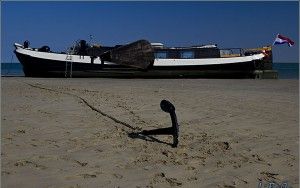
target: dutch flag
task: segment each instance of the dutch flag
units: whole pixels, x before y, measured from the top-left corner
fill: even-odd
[[[290,39],[286,37],[279,34],[278,33],[273,44],[274,45],[287,43],[289,47],[290,47],[294,45],[294,42]]]

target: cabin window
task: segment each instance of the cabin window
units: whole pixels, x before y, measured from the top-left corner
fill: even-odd
[[[182,51],[181,54],[181,58],[184,59],[190,59],[194,58],[194,52],[192,51]]]
[[[180,55],[178,50],[169,50],[167,56],[168,59],[176,59],[180,58]]]
[[[154,56],[155,54],[155,58],[162,59],[166,59],[167,57],[167,53],[165,51],[161,51],[159,52],[155,52]]]

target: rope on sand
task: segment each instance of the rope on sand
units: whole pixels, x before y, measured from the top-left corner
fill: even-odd
[[[42,86],[38,86],[38,85],[25,82],[24,83],[32,87],[40,89],[49,91],[63,94],[72,96],[80,100],[91,109],[101,114],[101,115],[106,117],[112,120],[116,123],[126,126],[126,127],[132,129],[132,130],[136,130],[137,129],[125,122],[123,122],[108,114],[104,112],[99,109],[98,109],[92,105],[85,99],[80,96],[79,96],[75,94],[61,91],[49,88],[47,88]],[[128,132],[126,131],[122,129],[123,131]]]

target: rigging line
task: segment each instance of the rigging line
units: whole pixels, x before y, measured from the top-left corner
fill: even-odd
[[[98,109],[92,105],[85,99],[77,95],[72,93],[64,92],[53,89],[40,86],[39,86],[25,82],[22,82],[32,87],[36,88],[53,92],[69,95],[79,99],[86,105],[91,109],[99,113],[103,116],[107,117],[112,120],[116,123],[123,125],[132,130],[136,130],[138,129],[132,126],[127,123],[121,121],[108,114],[107,114],[99,109]],[[128,132],[126,131],[122,129],[123,131]]]

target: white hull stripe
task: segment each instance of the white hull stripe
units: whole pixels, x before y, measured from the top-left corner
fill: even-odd
[[[196,59],[155,59],[155,61],[154,65],[157,66],[184,66],[203,65],[212,65],[225,64],[240,63],[253,61],[262,59],[265,55],[261,53],[262,54],[257,54],[255,55],[238,57],[224,58],[216,58]]]

